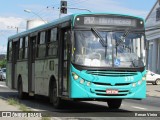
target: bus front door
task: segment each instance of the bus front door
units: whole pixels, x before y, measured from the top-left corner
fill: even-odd
[[[28,91],[30,96],[32,96],[34,94],[35,90],[35,50],[36,40],[36,36],[32,37],[30,37],[29,44],[29,54],[28,58],[29,56],[28,61]]]
[[[59,80],[60,86],[61,90],[60,88],[61,93],[59,93],[63,96],[67,96],[65,97],[69,96],[69,69],[70,61],[69,63],[70,59],[70,51],[71,47],[70,36],[70,29],[62,29],[61,34],[62,35],[61,42],[62,43],[61,46],[62,44],[60,55],[61,56],[60,59],[61,63],[60,64],[59,77],[60,79]]]

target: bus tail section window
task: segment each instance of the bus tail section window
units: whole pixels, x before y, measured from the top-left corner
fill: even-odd
[[[12,41],[10,41],[8,45],[8,61],[12,61]]]

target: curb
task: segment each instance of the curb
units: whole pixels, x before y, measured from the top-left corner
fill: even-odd
[[[146,93],[147,97],[151,97],[160,98],[160,96],[156,96],[147,94]]]

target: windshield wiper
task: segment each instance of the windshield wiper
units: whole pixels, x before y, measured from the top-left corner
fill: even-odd
[[[103,38],[95,28],[91,28],[91,31],[101,40],[99,42],[101,43],[103,47],[107,47],[107,45],[104,39]]]
[[[123,43],[124,45],[125,43],[124,42],[126,37],[127,37],[130,31],[128,29],[121,37],[117,37],[121,40],[117,43],[116,42],[116,46],[118,46]]]

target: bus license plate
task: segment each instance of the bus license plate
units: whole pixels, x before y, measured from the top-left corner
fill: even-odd
[[[118,94],[118,90],[106,90],[106,93],[109,94]]]

